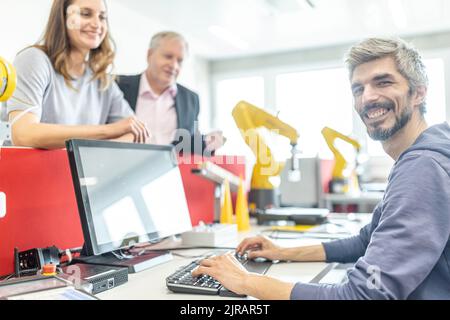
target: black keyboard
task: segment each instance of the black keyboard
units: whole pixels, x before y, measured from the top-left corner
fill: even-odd
[[[199,266],[201,259],[192,262],[182,267],[168,277],[166,279],[166,284],[169,290],[178,293],[212,295],[218,295],[226,297],[245,297],[245,295],[240,295],[228,290],[224,287],[216,280],[210,276],[204,275],[200,277],[194,277],[190,274],[195,268]],[[244,256],[237,259],[249,272],[261,274],[265,274],[272,264],[272,262],[264,259],[247,260]]]

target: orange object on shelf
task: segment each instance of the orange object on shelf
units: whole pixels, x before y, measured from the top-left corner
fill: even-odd
[[[53,276],[57,274],[56,265],[50,264],[46,265],[44,265],[41,272],[43,276]]]

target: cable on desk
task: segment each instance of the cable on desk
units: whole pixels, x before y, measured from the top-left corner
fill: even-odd
[[[283,232],[278,231],[280,230],[275,230],[267,229],[266,230],[262,230],[260,233],[261,235],[265,235],[270,238],[273,239],[277,240],[292,239],[298,239],[303,237],[300,235],[296,235],[292,237],[283,237],[279,235],[279,234]],[[302,232],[295,232],[296,233],[304,233]],[[288,232],[284,232],[282,233],[286,233]],[[291,232],[291,233],[295,233],[293,232]]]
[[[174,251],[192,250],[196,249],[200,249],[221,250],[234,250],[237,248],[233,247],[221,247],[201,246],[194,246],[190,247],[178,247],[168,248],[148,249],[143,249],[134,255],[134,256],[138,256],[148,254],[155,252]],[[182,257],[180,254],[176,254],[172,253],[173,254]],[[202,254],[200,257],[203,256]]]
[[[9,280],[13,278],[14,278],[15,274],[16,273],[12,273],[12,274],[6,276],[0,279],[0,282]]]
[[[199,255],[185,255],[177,253],[172,253],[172,255],[183,258],[193,259],[197,259],[205,257],[209,256],[208,255],[208,253],[203,254]]]
[[[111,253],[119,260],[129,260],[134,258],[136,256],[128,254],[123,251],[124,250],[120,250],[118,251],[112,251]]]
[[[328,220],[326,224],[328,224],[336,226],[342,228],[346,230],[348,230],[347,226],[345,224],[329,221]]]

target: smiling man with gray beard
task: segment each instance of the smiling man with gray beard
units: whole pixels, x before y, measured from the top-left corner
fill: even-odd
[[[193,275],[207,274],[217,279],[229,290],[263,299],[450,299],[450,127],[447,122],[429,127],[424,119],[428,81],[422,60],[416,49],[399,39],[386,39],[372,38],[353,46],[347,56],[347,63],[355,106],[371,137],[381,142],[386,153],[396,161],[389,177],[387,189],[383,199],[374,210],[372,222],[361,230],[358,236],[326,243],[321,245],[292,248],[282,248],[264,236],[245,239],[236,250],[240,255],[247,252],[249,258],[263,257],[272,260],[295,261],[317,261],[353,263],[345,283],[334,285],[283,282],[266,276],[251,274],[241,267],[231,255],[204,260]]]

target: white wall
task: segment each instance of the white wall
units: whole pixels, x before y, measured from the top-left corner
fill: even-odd
[[[164,30],[171,29],[170,26],[166,26],[145,17],[145,12],[139,13],[126,7],[126,2],[121,0],[108,0],[108,4],[110,27],[112,35],[117,47],[117,57],[115,63],[115,72],[119,74],[132,74],[142,72],[146,67],[146,55],[151,36],[155,33]],[[20,50],[37,42],[43,34],[53,0],[0,0],[0,10],[2,14],[0,21],[1,39],[0,56],[12,62],[15,56]],[[200,94],[201,103],[200,128],[209,129],[210,123],[209,66],[208,62],[197,57],[194,47],[180,76],[179,82]]]
[[[9,61],[13,60],[18,51],[37,42],[42,35],[46,24],[52,0],[22,0],[18,1],[10,0],[0,0],[0,9],[2,13],[0,21],[1,39],[0,55]]]

